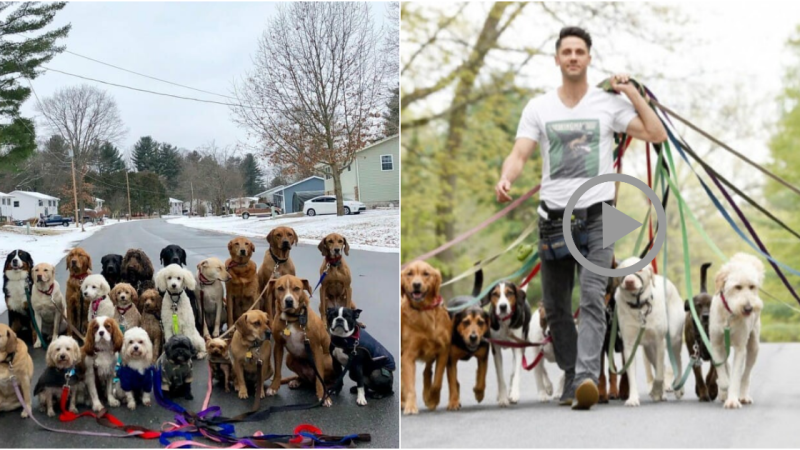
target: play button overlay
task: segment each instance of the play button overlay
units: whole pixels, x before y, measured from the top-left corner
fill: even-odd
[[[620,239],[632,232],[640,228],[642,224],[629,216],[621,212],[614,207],[602,202],[603,241],[603,248],[606,248],[613,244]]]
[[[610,277],[623,277],[634,273],[646,267],[657,255],[663,245],[666,238],[666,225],[666,214],[657,195],[642,181],[629,175],[613,173],[595,177],[582,184],[570,198],[564,210],[563,231],[565,242],[571,254],[580,265],[590,271],[597,274]],[[598,266],[583,256],[577,247],[572,236],[571,223],[570,219],[578,201],[587,191],[593,187],[604,183],[618,181],[634,186],[647,195],[656,211],[658,227],[657,233],[653,246],[640,262],[628,267],[619,269]],[[602,215],[603,227],[602,248],[606,248],[623,237],[640,228],[642,224],[611,206],[603,203]]]

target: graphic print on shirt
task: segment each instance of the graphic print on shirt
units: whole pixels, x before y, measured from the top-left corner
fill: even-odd
[[[597,176],[599,171],[599,150],[600,132],[599,119],[575,120],[549,122],[545,125],[549,143],[550,179],[556,179],[589,178]]]

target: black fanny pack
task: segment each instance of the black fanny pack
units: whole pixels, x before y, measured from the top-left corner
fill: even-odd
[[[545,261],[560,260],[570,255],[563,233],[563,221],[564,209],[549,209],[543,201],[540,206],[548,215],[549,219],[539,218],[539,254],[541,259]],[[585,257],[589,254],[588,243],[588,219],[602,214],[602,203],[596,203],[587,208],[581,209],[574,209],[570,221],[570,228],[573,240],[581,254]]]

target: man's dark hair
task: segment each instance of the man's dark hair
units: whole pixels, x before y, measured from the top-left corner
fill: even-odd
[[[588,32],[583,29],[579,27],[573,26],[569,26],[561,29],[559,35],[559,37],[556,43],[556,53],[559,50],[561,43],[564,38],[572,36],[577,37],[581,39],[585,42],[587,46],[587,50],[591,50],[592,42],[591,38]]]

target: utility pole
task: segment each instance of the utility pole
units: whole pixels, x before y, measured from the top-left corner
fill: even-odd
[[[194,198],[193,193],[193,182],[190,182],[191,194],[190,206],[189,215],[190,219],[192,217],[193,211]]]
[[[71,160],[71,166],[73,186],[74,203],[75,207],[76,228],[80,227],[80,223],[78,207],[77,192],[75,171],[74,156],[74,152],[72,148],[70,148],[69,153]]]
[[[128,217],[128,221],[132,220],[131,219],[131,209],[130,192],[129,179],[127,166],[126,169],[126,182],[127,190],[128,208],[129,212]]]

